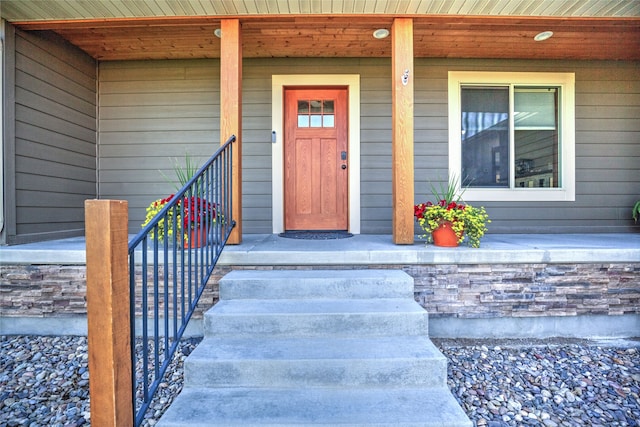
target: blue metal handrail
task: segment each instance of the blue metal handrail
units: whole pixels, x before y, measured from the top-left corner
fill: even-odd
[[[171,198],[158,213],[128,244],[129,264],[129,277],[131,297],[130,307],[133,390],[135,427],[141,425],[147,410],[164,376],[201,296],[235,224],[232,215],[232,146],[237,137],[231,136],[182,188]]]

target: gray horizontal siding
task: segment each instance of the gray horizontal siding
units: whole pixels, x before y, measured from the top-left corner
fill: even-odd
[[[130,231],[136,232],[144,218],[144,210],[150,202],[173,191],[173,187],[166,183],[159,170],[172,177],[171,157],[181,158],[185,152],[196,155],[210,154],[212,144],[219,144],[219,62],[202,60],[198,61],[112,62],[100,64],[100,160],[99,177],[101,198],[124,198],[130,202]],[[323,73],[361,73],[362,109],[370,108],[369,121],[362,125],[363,136],[369,135],[372,145],[368,150],[363,137],[363,158],[372,164],[363,172],[363,184],[372,183],[372,196],[382,189],[388,200],[378,206],[384,210],[390,203],[390,164],[385,160],[390,154],[390,86],[388,82],[389,67],[376,60],[347,60],[345,64],[340,62],[319,60],[245,60],[243,87],[243,230],[248,233],[270,233],[272,229],[271,178],[271,74]],[[363,212],[363,221],[366,225],[378,215],[375,210]],[[370,231],[391,232],[389,222],[383,230],[377,225]],[[386,91],[379,90],[381,84],[387,87]]]
[[[129,204],[129,230],[133,233],[138,232],[145,217],[145,208],[154,200],[167,196],[175,191],[175,175],[173,168],[176,162],[183,165],[187,154],[200,164],[210,157],[220,145],[219,126],[219,60],[188,60],[184,61],[164,61],[106,62],[100,64],[99,121],[99,198],[125,199]]]
[[[42,32],[25,33],[17,31],[15,41],[15,121],[14,154],[12,167],[15,172],[15,236],[9,236],[9,242],[17,243],[47,238],[84,234],[84,200],[96,197],[96,89],[97,85],[96,64],[90,57],[50,33]]]
[[[576,202],[565,219],[577,218],[576,223],[583,229],[623,230],[633,224],[631,217],[631,207],[640,196],[640,68],[638,63],[595,63],[601,67],[589,66],[576,69]],[[557,219],[564,219],[561,215],[569,210],[564,207]]]
[[[482,202],[492,217],[491,232],[542,232],[619,231],[631,229],[630,206],[640,195],[640,80],[638,63],[558,61],[518,61],[417,59],[415,63],[415,201],[425,200],[430,194],[430,184],[447,178],[448,162],[447,74],[451,70],[576,72],[576,201],[568,203]],[[100,197],[127,198],[130,203],[131,228],[136,231],[144,218],[144,209],[149,202],[173,190],[157,170],[171,176],[171,157],[181,158],[185,152],[201,156],[209,154],[218,143],[219,109],[219,64],[216,60],[102,63],[100,70]],[[363,233],[391,233],[391,80],[390,59],[245,59],[243,68],[243,228],[245,233],[270,233],[272,229],[271,182],[271,75],[276,74],[359,74],[361,79],[361,229]]]
[[[416,61],[415,76],[430,76],[426,79],[416,78],[415,135],[416,201],[426,200],[430,197],[429,182],[438,182],[447,176],[448,155],[447,134],[447,73],[451,70],[487,71],[566,72],[576,72],[576,202],[539,203],[473,202],[485,206],[491,217],[490,232],[577,232],[628,231],[634,226],[630,216],[631,206],[640,196],[640,67],[638,63],[613,62],[549,61],[434,60],[422,59]],[[441,108],[433,108],[434,100]]]

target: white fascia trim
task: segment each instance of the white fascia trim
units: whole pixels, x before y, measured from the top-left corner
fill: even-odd
[[[284,203],[283,130],[284,123],[283,108],[284,86],[348,86],[348,126],[349,174],[348,179],[349,233],[360,234],[360,76],[356,74],[311,75],[272,75],[272,129],[275,133],[275,140],[272,144],[272,202],[273,234],[284,232]]]
[[[575,73],[519,72],[493,72],[449,71],[448,76],[449,163],[449,171],[450,177],[461,177],[461,111],[461,100],[460,89],[463,84],[514,84],[551,85],[561,87],[560,115],[562,188],[538,188],[484,189],[467,188],[464,193],[464,200],[472,201],[575,201]]]

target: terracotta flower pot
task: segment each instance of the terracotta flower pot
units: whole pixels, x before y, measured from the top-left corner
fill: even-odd
[[[458,245],[459,236],[455,232],[452,227],[452,222],[446,221],[441,224],[439,228],[433,230],[432,235],[433,241],[435,246],[450,247],[457,247]]]
[[[205,227],[201,228],[195,229],[190,229],[185,238],[184,243],[184,249],[195,248],[199,248],[207,244],[207,233]]]

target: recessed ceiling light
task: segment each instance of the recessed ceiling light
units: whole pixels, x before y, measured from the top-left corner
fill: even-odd
[[[214,30],[214,35],[219,38],[221,38],[222,34],[222,32],[220,28],[218,28]]]
[[[378,29],[373,32],[373,37],[377,39],[383,39],[389,36],[389,31],[388,29],[380,28],[382,29]]]
[[[535,41],[543,41],[548,39],[553,36],[553,32],[551,31],[545,31],[537,34],[534,38]]]

